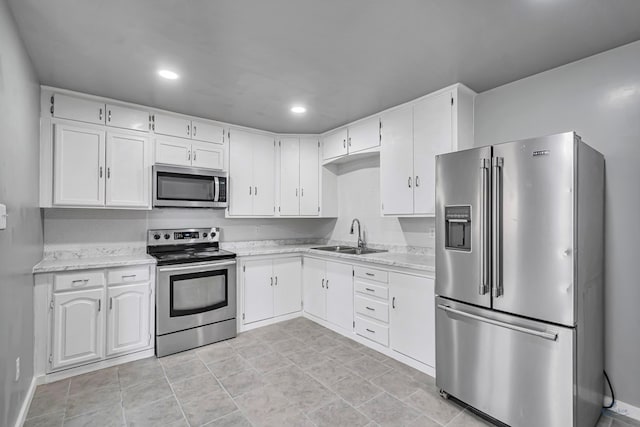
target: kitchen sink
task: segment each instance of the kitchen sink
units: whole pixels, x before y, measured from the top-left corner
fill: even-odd
[[[349,246],[324,246],[322,247],[315,247],[310,249],[320,250],[328,252],[332,252],[346,254],[351,254],[358,255],[369,254],[373,253],[388,252],[385,250],[374,249],[368,248],[360,248]]]

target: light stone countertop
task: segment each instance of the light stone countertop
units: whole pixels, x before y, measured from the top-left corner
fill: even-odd
[[[316,250],[310,249],[324,244],[315,244],[280,244],[258,245],[237,247],[232,244],[223,245],[224,249],[235,252],[239,257],[296,253],[304,253],[361,262],[413,269],[433,274],[435,271],[435,260],[433,256],[428,255],[404,253],[392,252],[384,252],[361,255],[346,254]]]

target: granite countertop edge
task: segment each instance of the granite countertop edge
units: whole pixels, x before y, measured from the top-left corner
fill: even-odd
[[[106,256],[81,258],[59,259],[44,259],[33,267],[33,274],[37,274],[66,271],[80,270],[96,268],[103,268],[149,264],[156,264],[156,259],[146,254],[132,254],[130,255]]]

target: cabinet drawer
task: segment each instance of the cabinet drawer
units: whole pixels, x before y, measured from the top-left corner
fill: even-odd
[[[384,346],[388,346],[389,340],[389,331],[387,326],[383,326],[362,318],[356,315],[355,324],[355,328],[357,334],[372,340]]]
[[[136,267],[132,267],[112,269],[108,270],[107,275],[107,283],[110,284],[149,281],[149,266],[138,266]]]
[[[355,298],[355,307],[356,313],[362,315],[374,318],[380,321],[387,323],[389,319],[389,315],[388,304],[383,302],[376,301],[362,296],[356,295]]]
[[[388,288],[385,286],[377,285],[367,281],[356,279],[355,282],[355,290],[360,293],[388,300]]]
[[[379,270],[365,267],[358,266],[354,266],[354,273],[355,277],[359,277],[383,283],[388,283],[388,271]]]
[[[54,291],[59,291],[79,289],[84,289],[103,286],[105,278],[102,270],[97,271],[86,271],[70,273],[54,274]]]

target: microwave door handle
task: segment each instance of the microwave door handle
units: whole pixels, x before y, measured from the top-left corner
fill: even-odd
[[[204,264],[205,265],[199,264],[192,264],[188,266],[172,267],[160,267],[158,272],[169,272],[189,270],[199,271],[208,270],[216,270],[221,268],[219,267],[224,267],[237,264],[235,260],[233,261],[223,262]]]
[[[215,176],[217,177],[214,177],[214,189],[213,202],[215,202],[219,201],[219,177]]]

